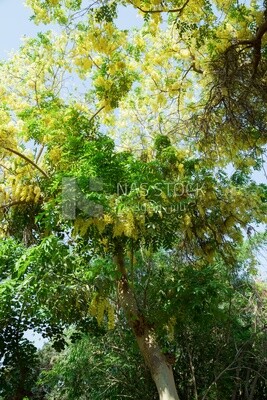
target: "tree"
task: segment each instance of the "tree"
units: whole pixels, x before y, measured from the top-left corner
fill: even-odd
[[[174,265],[176,261],[174,257],[162,253],[157,256],[157,261],[153,270],[153,291],[157,293],[161,290],[161,299],[174,297],[171,292],[175,290],[175,280],[179,280],[179,293],[175,296],[176,312],[172,311],[172,318],[168,325],[168,334],[161,332],[161,347],[166,349],[165,355],[174,367],[176,381],[179,385],[179,391],[183,399],[219,399],[224,398],[239,399],[266,398],[266,366],[264,361],[266,344],[265,328],[266,314],[264,310],[266,303],[259,284],[255,284],[245,272],[241,275],[238,267],[238,274],[224,266],[211,265],[202,270],[180,266],[171,270],[164,268],[167,262]],[[42,350],[43,370],[38,380],[41,387],[45,389],[47,398],[75,400],[84,398],[103,399],[127,398],[136,399],[141,397],[146,399],[157,398],[155,391],[138,353],[137,346],[132,346],[133,336],[126,323],[122,315],[116,330],[92,330],[81,335],[69,334],[73,343],[62,353],[51,353],[51,345]],[[152,292],[147,300],[150,306],[157,296]],[[156,309],[161,308],[158,303]]]
[[[37,356],[35,347],[27,339],[23,337],[25,331],[35,325],[36,319],[27,309],[29,306],[21,300],[20,294],[16,292],[16,287],[10,276],[14,273],[14,260],[22,255],[23,250],[21,246],[15,243],[11,240],[2,240],[0,246],[0,265],[1,287],[0,327],[0,357],[1,361],[0,372],[0,394],[3,398],[11,400],[21,400],[26,396],[31,394],[31,388],[37,377],[38,373],[36,369],[37,365]]]
[[[55,353],[49,360],[49,368],[43,370],[39,378],[39,385],[47,390],[47,398],[60,399],[64,398],[69,399],[88,399],[92,398],[99,399],[103,398],[110,399],[123,397],[130,398],[135,398],[142,397],[145,399],[157,398],[157,393],[150,376],[144,365],[140,359],[140,355],[137,348],[129,345],[133,339],[131,332],[126,330],[124,333],[120,330],[115,330],[100,334],[86,334],[72,344],[61,353]],[[41,351],[45,354],[46,348]]]
[[[59,34],[39,33],[37,38],[27,40],[19,52],[8,62],[1,65],[0,82],[2,98],[1,112],[2,226],[2,237],[12,236],[24,245],[23,255],[16,260],[17,284],[27,304],[31,300],[51,324],[90,326],[92,317],[96,317],[100,325],[107,319],[111,329],[116,321],[115,313],[124,313],[156,386],[161,400],[178,399],[171,365],[161,349],[160,339],[174,315],[176,294],[179,290],[179,282],[175,282],[173,296],[163,298],[154,291],[153,271],[155,267],[155,254],[162,249],[177,254],[179,265],[189,268],[206,269],[215,263],[218,267],[223,263],[235,268],[242,243],[254,225],[265,221],[266,186],[253,183],[250,178],[251,171],[262,166],[265,141],[264,69],[265,65],[265,14],[255,2],[249,6],[219,2],[192,4],[133,3],[144,15],[144,25],[138,32],[119,31],[115,22],[117,7],[115,3],[99,4],[82,9],[81,1],[30,1],[37,22],[57,21],[63,26]],[[229,73],[229,58],[250,39],[249,50],[244,49],[244,57],[236,56],[237,69]],[[261,56],[257,67],[250,66],[255,60],[254,50],[260,44]],[[236,171],[229,176],[224,169],[232,161]],[[250,37],[257,26],[263,35]],[[253,262],[253,254],[248,252],[246,263]],[[221,21],[215,14],[222,11]],[[153,302],[147,302],[153,292]],[[70,90],[72,84],[79,89]],[[240,38],[240,26],[244,27]],[[239,98],[237,106],[232,102]]]

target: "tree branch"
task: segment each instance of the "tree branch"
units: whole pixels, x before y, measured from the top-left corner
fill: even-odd
[[[45,147],[45,145],[43,144],[40,149],[37,155],[36,160],[36,164],[38,162],[40,158]]]
[[[267,31],[267,20],[266,20],[258,27],[257,32],[255,37],[251,39],[248,39],[238,40],[230,46],[227,50],[227,51],[234,47],[241,45],[248,45],[252,47],[253,47],[258,44],[261,43],[262,38]]]
[[[267,31],[267,19],[265,19],[265,20],[258,28],[255,37],[251,39],[238,40],[226,49],[226,53],[232,49],[237,47],[240,46],[247,46],[254,49],[253,77],[254,77],[257,71],[257,69],[261,60],[261,49],[262,39],[264,35]],[[267,11],[266,9],[265,12]]]
[[[97,112],[90,118],[89,123],[89,125],[91,121],[92,123],[92,121],[105,107],[106,106],[102,106],[98,111],[97,109]]]
[[[11,207],[17,205],[24,204],[26,203],[25,200],[20,200],[18,201],[14,201],[6,204],[0,205],[0,209],[10,208]]]
[[[4,149],[14,154],[15,154],[26,161],[26,162],[30,164],[40,172],[47,178],[49,178],[49,175],[43,170],[33,161],[26,156],[19,152],[15,150],[8,147],[3,146]]]
[[[203,70],[200,69],[196,67],[196,65],[194,61],[191,66],[192,70],[197,73],[202,74],[204,73]]]
[[[136,5],[133,1],[129,1],[130,3],[131,4],[142,12],[145,13],[155,14],[156,13],[165,13],[163,12],[170,13],[181,13],[188,4],[190,0],[186,0],[186,1],[182,7],[174,9],[169,9],[151,10],[146,10],[141,7]]]

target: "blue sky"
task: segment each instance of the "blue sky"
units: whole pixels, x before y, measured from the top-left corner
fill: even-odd
[[[8,54],[13,50],[17,50],[21,43],[20,39],[24,36],[33,36],[38,32],[47,27],[37,26],[31,21],[29,19],[32,14],[30,9],[24,5],[24,0],[0,0],[0,16],[1,20],[0,29],[0,59],[7,58]],[[141,18],[134,9],[129,7],[126,8],[120,8],[118,20],[118,24],[121,29],[128,29],[132,26],[140,26],[142,22]]]
[[[36,27],[32,22],[28,21],[31,15],[31,11],[23,5],[23,0],[0,0],[0,14],[1,18],[0,31],[0,59],[6,58],[8,53],[13,50],[17,50],[20,45],[20,40],[24,35],[29,36],[33,35],[40,30],[40,27]]]

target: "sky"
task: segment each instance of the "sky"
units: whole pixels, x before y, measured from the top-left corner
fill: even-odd
[[[0,29],[0,59],[7,58],[8,53],[19,48],[20,44],[20,39],[24,36],[32,36],[41,29],[37,27],[32,22],[28,21],[31,15],[31,11],[23,5],[23,0],[0,0],[0,16],[1,20]]]
[[[17,50],[21,43],[20,39],[24,36],[34,36],[43,29],[47,28],[45,25],[37,26],[31,21],[29,19],[32,14],[31,10],[24,5],[24,0],[0,0],[0,17],[1,21],[0,26],[0,59],[7,58],[9,53],[13,50]],[[118,19],[118,26],[122,29],[128,29],[133,26],[140,26],[142,22],[141,18],[133,8],[132,9],[127,6],[127,8],[120,8]]]

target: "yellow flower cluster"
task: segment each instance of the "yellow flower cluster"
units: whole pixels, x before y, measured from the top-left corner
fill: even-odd
[[[90,219],[85,220],[81,218],[77,218],[74,223],[74,233],[73,231],[74,236],[77,235],[83,236],[87,233],[88,229],[93,222],[93,221],[94,220]]]
[[[131,210],[129,208],[128,210],[118,216],[118,219],[114,222],[113,233],[113,237],[123,236],[124,235],[130,238],[136,238],[137,236],[137,230],[135,221],[134,216]]]
[[[0,184],[0,203],[2,204],[6,204],[8,202],[9,198],[9,194],[7,190],[6,191],[6,186],[4,184]]]
[[[49,0],[49,4],[53,6],[56,6],[59,2],[59,0]]]
[[[14,198],[21,200],[19,201],[33,202],[38,203],[39,200],[41,195],[41,190],[39,186],[29,185],[24,185],[20,183],[19,183],[13,187],[13,190]]]
[[[105,313],[107,317],[108,330],[109,329],[111,330],[114,329],[115,323],[115,315],[114,308],[107,299],[96,294],[93,298],[90,305],[89,310],[89,314],[97,319],[98,325],[103,325],[104,321]]]
[[[60,161],[62,152],[60,148],[58,147],[54,147],[50,150],[49,155],[49,157],[52,162],[54,163],[58,163]]]
[[[48,23],[49,21],[48,11],[43,7],[41,7],[40,2],[37,0],[26,0],[26,2],[25,4],[31,7],[34,12],[36,16],[35,20],[37,24],[38,23],[41,22]],[[49,0],[50,4],[52,5],[53,0]]]

